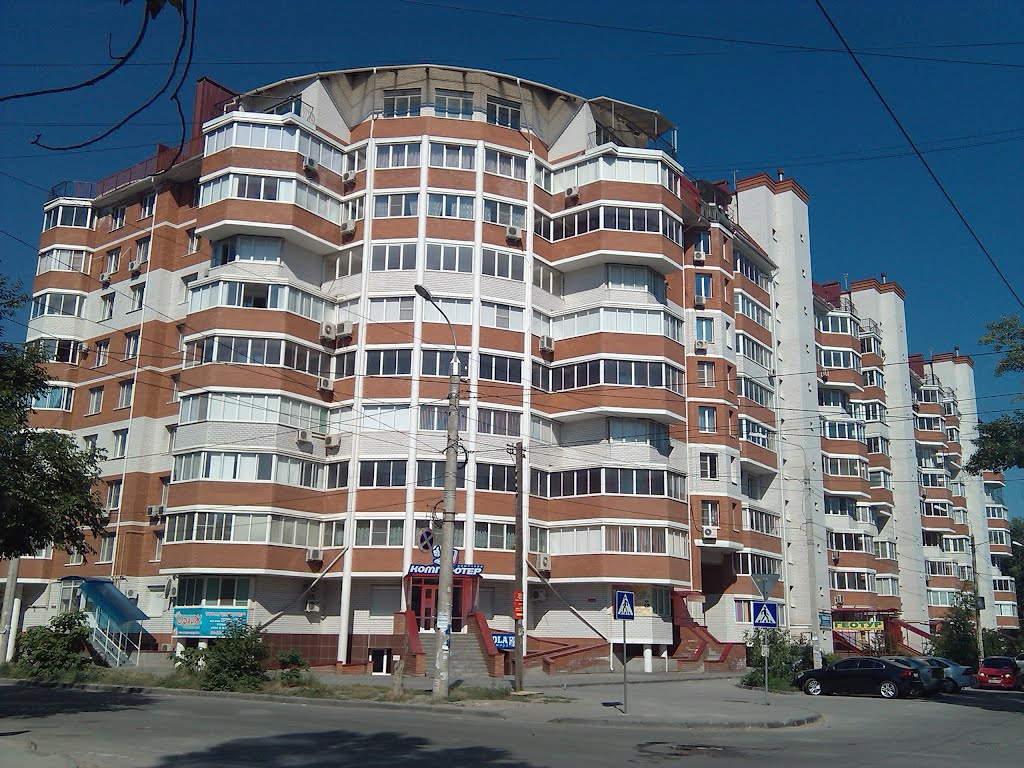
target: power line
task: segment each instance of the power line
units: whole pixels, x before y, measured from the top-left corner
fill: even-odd
[[[980,238],[914,141],[858,58],[820,0],[815,0],[816,4],[861,74],[885,109],[928,173],[933,181],[957,215],[1003,283],[1020,306],[1024,309],[1024,300],[1020,297]]]

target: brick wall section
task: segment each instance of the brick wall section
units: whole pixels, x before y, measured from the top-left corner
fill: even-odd
[[[469,617],[468,626],[468,632],[476,638],[490,677],[500,678],[504,676],[506,664],[506,654],[496,649],[490,635],[490,629],[483,614],[476,612]]]

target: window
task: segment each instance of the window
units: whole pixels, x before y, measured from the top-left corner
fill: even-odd
[[[428,194],[427,216],[466,219],[472,219],[474,215],[474,198],[468,195],[446,194]]]
[[[366,351],[367,358],[366,375],[373,376],[409,375],[411,371],[411,365],[412,349],[390,349],[388,350],[370,350]]]
[[[129,312],[138,311],[142,309],[144,304],[145,287],[145,283],[135,285],[131,286],[131,304]]]
[[[431,142],[430,149],[429,166],[434,167],[439,167],[452,169],[473,170],[475,165],[475,146],[469,145],[435,143]]]
[[[51,291],[37,296],[33,298],[31,310],[31,318],[35,319],[41,316],[54,315],[74,317],[82,317],[85,300],[85,296],[77,293],[70,293]]]
[[[126,360],[137,358],[139,353],[140,331],[133,331],[125,334],[125,350],[123,359]]]
[[[847,551],[872,553],[875,552],[872,537],[866,534],[852,532],[843,532],[827,531],[827,545],[830,550],[837,551]]]
[[[72,387],[62,386],[49,386],[33,398],[30,405],[34,409],[46,409],[71,410],[73,391]]]
[[[829,574],[830,588],[834,590],[847,590],[869,592],[876,592],[875,577],[874,573],[859,571],[839,571],[830,569]]]
[[[140,205],[140,219],[149,218],[154,215],[156,203],[156,193],[150,193],[142,198]]]
[[[113,231],[124,226],[126,215],[126,206],[118,206],[113,209],[111,213],[110,231]]]
[[[359,472],[359,485],[363,487],[405,487],[406,481],[407,461],[403,460],[368,460],[360,461]]]
[[[383,106],[383,117],[390,118],[419,116],[421,108],[421,93],[419,89],[396,89],[384,91]]]
[[[865,443],[864,424],[858,421],[833,421],[822,419],[820,423],[821,436],[827,439],[833,439],[854,440]]]
[[[395,193],[391,194],[374,195],[374,218],[409,217],[418,215],[418,193]]]
[[[86,451],[91,452],[96,452],[98,449],[98,434],[83,435],[83,446]]]
[[[39,338],[26,344],[37,350],[47,361],[77,364],[80,356],[85,354],[85,343],[72,339],[51,338]]]
[[[477,491],[503,491],[514,492],[516,488],[515,466],[509,465],[488,464],[477,462],[476,487]]]
[[[664,302],[665,298],[665,280],[662,275],[644,266],[623,264],[608,264],[607,269],[607,283],[609,289],[643,291],[649,293],[659,301]]]
[[[613,443],[635,443],[648,444],[663,453],[667,452],[669,445],[669,438],[667,425],[643,419],[612,417],[608,419],[609,435],[609,441]]]
[[[369,320],[373,322],[389,322],[412,321],[414,317],[414,297],[385,297],[385,298],[372,298],[369,303]]]
[[[417,465],[417,475],[416,486],[423,487],[443,488],[445,483],[445,461],[418,460]],[[460,462],[457,467],[456,480],[457,487],[465,488],[465,464]]]
[[[521,127],[521,104],[496,97],[488,96],[486,111],[488,123],[513,129],[518,131]]]
[[[114,311],[115,293],[110,293],[101,296],[101,320],[104,321],[109,320],[113,318]]]
[[[450,272],[473,273],[473,246],[452,245],[437,243],[427,243],[426,250],[426,269],[432,271],[445,271]]]
[[[87,415],[94,415],[98,413],[102,410],[102,404],[104,387],[100,386],[89,390]]]
[[[747,418],[740,418],[738,422],[739,434],[741,439],[772,451],[775,451],[775,431],[770,428],[751,419]]]
[[[469,92],[441,89],[436,89],[435,94],[435,115],[440,117],[469,120],[473,120],[473,94]]]
[[[896,542],[888,541],[875,541],[874,547],[875,551],[875,557],[878,559],[884,559],[897,560],[897,547]]]
[[[410,409],[408,405],[364,405],[362,416],[362,425],[364,430],[389,430],[407,432],[410,428]]]
[[[765,510],[744,506],[743,510],[744,526],[747,530],[752,530],[772,536],[780,536],[781,526],[781,518],[777,515]]]
[[[867,440],[868,449],[869,453],[882,454],[888,456],[889,455],[889,438],[878,436],[876,437],[868,437]]]
[[[80,250],[74,250],[55,248],[40,253],[37,262],[37,275],[50,271],[78,272],[88,274],[91,266],[91,257],[88,251]]]
[[[837,476],[856,477],[863,479],[867,479],[867,463],[864,459],[845,457],[834,457],[823,455],[822,460],[822,467],[825,474]]]
[[[695,291],[695,296],[710,298],[712,295],[712,275],[705,273],[695,273],[694,278]]]
[[[738,396],[749,400],[765,408],[774,408],[774,393],[771,388],[767,387],[748,377],[742,376],[737,379],[738,388]]]
[[[1012,578],[993,578],[993,590],[998,591],[1015,592],[1015,580]]]
[[[419,429],[429,431],[447,431],[448,405],[420,405],[419,410]],[[467,407],[459,407],[459,431],[468,431]]]
[[[117,408],[127,408],[131,406],[134,386],[134,380],[127,380],[120,382],[119,387]]]
[[[479,357],[479,378],[483,380],[497,381],[517,384],[522,383],[522,360],[520,359],[481,353]]]
[[[515,307],[503,304],[481,301],[480,325],[484,326],[519,331],[524,330],[524,310],[520,307]]]
[[[898,577],[892,576],[876,576],[876,593],[881,596],[900,596]]]
[[[487,149],[485,153],[485,172],[526,181],[526,158],[521,156],[495,150]]]
[[[398,519],[375,519],[371,520],[356,520],[355,546],[375,546],[386,547],[402,546],[404,537],[404,520]]]
[[[718,479],[718,455],[714,453],[699,453],[700,478],[704,479]]]
[[[44,212],[44,220],[43,231],[47,230],[57,226],[92,228],[92,209],[86,206],[66,205],[58,205]]]
[[[605,551],[619,553],[654,554],[667,554],[666,528],[661,527],[639,526],[607,525],[605,529]]]
[[[767,369],[771,369],[773,362],[773,354],[769,348],[743,333],[737,333],[735,337],[736,341],[737,353],[751,360],[761,366]]]
[[[698,430],[702,433],[713,433],[717,431],[716,416],[716,408],[713,406],[698,406]]]
[[[701,387],[711,387],[715,385],[715,366],[714,362],[700,361],[697,364],[697,385]]]
[[[112,562],[114,554],[115,542],[115,536],[105,534],[100,536],[96,563],[107,563]]]
[[[563,274],[559,271],[548,265],[535,255],[533,261],[533,285],[555,296],[563,296]]]
[[[213,243],[211,262],[212,266],[219,266],[236,261],[278,262],[280,258],[283,241],[278,238],[251,236],[237,236]]]
[[[109,511],[119,510],[122,490],[122,481],[118,480],[107,481],[107,490],[105,504],[105,509]]]
[[[180,577],[178,587],[177,606],[237,607],[244,608],[248,607],[249,585],[249,578],[207,577]]]
[[[744,315],[763,327],[770,330],[771,328],[771,313],[763,306],[746,295],[740,292],[735,292],[738,313]]]
[[[485,247],[482,251],[482,274],[522,282],[525,278],[525,258],[522,254],[502,252]]]
[[[423,350],[421,360],[421,375],[449,377],[452,357],[450,351],[428,350]],[[469,352],[457,352],[460,370],[464,376],[469,370]]]
[[[511,436],[521,436],[520,425],[521,416],[519,412],[485,408],[478,408],[477,423],[478,432],[484,434]]]
[[[113,430],[113,453],[112,458],[116,459],[125,457],[127,449],[128,437],[128,429]]]
[[[522,228],[526,222],[526,210],[524,206],[492,200],[484,199],[483,221],[503,225],[510,225]]]
[[[710,343],[714,341],[714,322],[712,318],[704,317],[697,317],[695,321],[696,339],[699,341],[704,341]]]
[[[150,257],[150,238],[146,237],[136,241],[135,252],[135,260],[141,264],[144,264],[148,262]]]
[[[994,545],[1008,547],[1010,546],[1010,535],[1007,530],[999,529],[989,529],[988,534],[989,544]]]
[[[861,356],[859,352],[854,352],[848,349],[829,349],[819,348],[819,363],[826,368],[852,369],[857,371],[861,371]]]
[[[417,143],[387,144],[377,145],[376,168],[381,169],[407,167],[416,167],[420,165],[420,154],[421,144]]]
[[[746,552],[734,553],[734,569],[737,574],[751,575],[768,574],[781,574],[781,559],[775,557]]]

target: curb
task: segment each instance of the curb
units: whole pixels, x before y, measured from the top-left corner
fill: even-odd
[[[441,712],[481,718],[507,720],[506,716],[499,712],[469,709],[458,704],[406,704],[355,699],[347,700],[266,694],[152,687],[110,685],[86,683],[65,683],[13,680],[5,680],[0,685],[4,685],[126,694],[148,694],[158,696],[194,697],[249,701],[267,701],[314,706],[363,709],[368,707],[394,711]]]
[[[737,680],[742,679],[742,675],[705,675],[698,677],[690,677],[674,679],[664,678],[648,680],[629,678],[628,685],[651,685],[671,683],[680,683],[713,680]],[[550,690],[568,690],[579,687],[602,686],[621,686],[622,682],[619,678],[613,681],[603,681],[570,682],[563,684],[550,683],[538,684],[527,681],[527,687],[531,689]]]
[[[683,721],[626,721],[614,719],[598,719],[571,717],[556,718],[546,722],[554,724],[599,725],[614,727],[639,728],[678,728],[700,730],[772,729],[796,727],[818,722],[823,716],[819,713],[810,713],[806,716],[777,720],[734,722],[689,720]]]

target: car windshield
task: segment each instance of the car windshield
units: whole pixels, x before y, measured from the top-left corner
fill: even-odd
[[[984,659],[982,666],[989,668],[1009,668],[1014,666],[1012,661],[1010,658],[998,657],[992,657]]]

